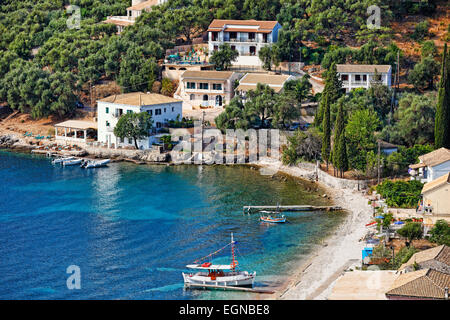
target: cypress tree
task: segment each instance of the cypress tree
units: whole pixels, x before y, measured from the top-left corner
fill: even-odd
[[[346,171],[348,166],[347,155],[346,150],[345,131],[344,133],[345,127],[345,116],[343,106],[341,103],[338,108],[338,112],[335,124],[334,142],[333,149],[333,163],[334,167],[338,169],[342,177],[343,170]],[[344,136],[343,138],[340,136]]]
[[[447,44],[445,44],[444,49],[442,61],[441,77],[439,85],[438,96],[438,100],[436,108],[435,125],[435,147],[438,148],[444,147],[446,148],[450,148],[450,58],[448,54],[447,48]]]
[[[324,103],[323,107],[324,107],[323,113],[324,111],[323,122],[323,129],[322,148],[321,152],[322,156],[322,159],[326,161],[327,169],[328,172],[328,165],[330,157],[330,148],[331,129],[330,118],[330,109],[329,96],[327,92],[323,98],[324,99]]]
[[[342,81],[340,81],[337,72],[337,68],[334,62],[326,73],[325,81],[325,85],[324,89],[322,93],[322,98],[317,112],[315,118],[315,125],[318,126],[323,123],[324,111],[326,108],[325,104],[332,102],[337,101],[339,97],[343,95],[342,85]],[[325,101],[325,95],[328,95],[328,99]]]
[[[344,175],[344,172],[348,170],[348,163],[347,150],[345,132],[345,127],[344,129],[340,136],[339,137],[338,145],[336,157],[339,159],[337,161],[339,164],[338,170],[339,168],[341,179]]]

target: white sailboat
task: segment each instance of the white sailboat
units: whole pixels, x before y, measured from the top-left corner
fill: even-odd
[[[197,286],[205,286],[205,288],[230,286],[239,287],[253,287],[254,281],[256,276],[256,272],[249,273],[248,271],[238,271],[238,262],[235,258],[234,248],[235,242],[233,238],[233,234],[231,234],[231,242],[224,247],[205,257],[196,261],[196,264],[187,265],[186,267],[198,271],[194,273],[182,273],[184,280],[184,284],[188,287],[192,285]],[[198,263],[203,260],[211,257],[229,246],[231,244],[232,261],[230,265],[215,265],[210,262]]]

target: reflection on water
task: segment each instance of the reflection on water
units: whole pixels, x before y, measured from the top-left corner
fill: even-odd
[[[343,214],[327,212],[286,213],[289,223],[281,225],[269,225],[259,222],[258,215],[242,214],[243,205],[310,204],[324,205],[327,201],[320,197],[314,184],[289,178],[284,182],[242,166],[187,166],[137,165],[126,163],[112,163],[106,168],[87,170],[76,167],[51,166],[49,160],[41,157],[0,152],[0,178],[7,183],[1,184],[0,217],[0,299],[198,299],[251,298],[251,295],[218,291],[206,291],[184,290],[181,273],[187,264],[224,246],[233,231],[238,242],[238,259],[241,266],[247,270],[257,272],[257,284],[263,286],[278,286],[297,263],[343,218]],[[65,284],[67,265],[80,265],[82,277],[82,290],[68,290]],[[229,256],[219,256],[215,262],[228,264]]]

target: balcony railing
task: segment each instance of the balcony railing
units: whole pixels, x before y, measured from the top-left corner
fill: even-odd
[[[246,38],[240,37],[238,38],[226,38],[225,37],[224,42],[257,42],[256,38],[250,39],[251,38]]]

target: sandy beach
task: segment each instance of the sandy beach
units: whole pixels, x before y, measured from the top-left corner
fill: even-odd
[[[346,219],[324,242],[321,248],[312,253],[282,288],[268,299],[310,300],[315,299],[327,299],[337,278],[348,268],[360,265],[361,251],[365,244],[361,240],[367,232],[365,225],[371,221],[373,210],[368,204],[368,200],[361,191],[345,189],[337,190],[318,182],[319,186],[326,190],[327,194],[333,199],[334,204],[345,208],[348,212]],[[303,179],[311,179],[314,174],[314,171],[285,166],[278,162],[261,161],[259,164],[263,174],[279,172]]]

